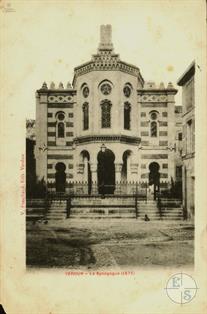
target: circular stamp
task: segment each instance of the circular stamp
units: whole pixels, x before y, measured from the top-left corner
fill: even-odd
[[[173,275],[172,275],[167,282],[166,287],[166,292],[169,298],[174,302],[180,304],[184,304],[188,303],[193,300],[193,299],[196,295],[198,288],[194,279],[190,275],[183,273],[178,273]]]

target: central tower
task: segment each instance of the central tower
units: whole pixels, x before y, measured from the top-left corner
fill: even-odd
[[[112,41],[112,30],[111,25],[101,25],[100,30],[100,42],[97,53],[93,55],[91,61],[83,64],[75,68],[73,84],[75,90],[77,90],[77,103],[75,115],[79,123],[76,124],[75,134],[76,156],[77,163],[78,180],[88,180],[89,166],[92,180],[98,182],[98,185],[106,182],[99,182],[102,176],[99,171],[107,172],[103,165],[107,165],[111,164],[110,172],[114,171],[113,181],[128,180],[132,180],[136,181],[138,169],[137,150],[140,139],[138,136],[138,118],[137,95],[137,90],[143,87],[144,81],[138,68],[125,62],[121,61],[119,55],[114,53]],[[104,158],[109,160],[105,160],[100,167],[100,150],[103,154],[103,146],[106,154]],[[101,179],[107,181],[109,179]]]

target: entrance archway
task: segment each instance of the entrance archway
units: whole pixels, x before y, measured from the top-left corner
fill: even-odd
[[[114,163],[115,157],[114,153],[111,150],[107,149],[104,152],[100,151],[97,156],[98,162],[98,192],[101,194],[113,194],[115,189],[115,167]]]
[[[65,164],[60,162],[61,163],[57,163],[55,168],[56,170],[55,178],[56,188],[56,192],[65,192],[66,178],[65,170],[66,168]]]
[[[150,162],[149,168],[150,172],[149,173],[149,186],[153,186],[154,198],[155,199],[156,199],[157,193],[158,191],[159,193],[160,183],[160,176],[159,169],[160,167],[158,163],[156,162],[152,162],[151,164]]]

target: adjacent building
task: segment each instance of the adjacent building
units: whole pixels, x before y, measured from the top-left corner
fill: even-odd
[[[190,219],[194,217],[194,191],[195,175],[194,170],[195,148],[195,62],[192,63],[180,78],[177,84],[182,87],[182,96],[183,112],[182,121],[183,131],[182,159],[183,167],[182,165],[183,179],[183,204],[185,211],[186,218],[190,218]]]

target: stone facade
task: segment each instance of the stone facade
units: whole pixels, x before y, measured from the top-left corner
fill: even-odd
[[[195,62],[193,62],[186,71],[181,77],[178,81],[178,85],[182,87],[182,93],[183,113],[182,120],[183,134],[182,157],[183,165],[182,169],[183,173],[183,203],[186,213],[186,218],[194,218],[194,191],[195,175],[194,170],[195,148]]]
[[[138,67],[121,61],[119,55],[114,52],[111,37],[111,25],[101,25],[101,31],[100,42],[97,54],[93,55],[90,61],[75,68],[72,86],[69,84],[64,88],[61,82],[57,88],[53,82],[49,88],[46,83],[36,93],[36,146],[35,150],[37,175],[40,180],[44,178],[45,182],[55,182],[58,171],[62,171],[66,175],[66,180],[100,182],[100,172],[114,172],[114,177],[107,180],[116,182],[121,180],[134,181],[149,181],[150,164],[157,164],[160,179],[165,181],[176,180],[176,165],[180,163],[178,151],[178,134],[181,129],[180,117],[182,113],[176,109],[174,97],[177,91],[170,82],[166,87],[161,82],[158,86],[151,82],[145,82]],[[108,160],[104,163],[100,153],[107,153]],[[59,163],[63,164],[63,170],[58,170]],[[102,169],[104,164],[107,169]]]

